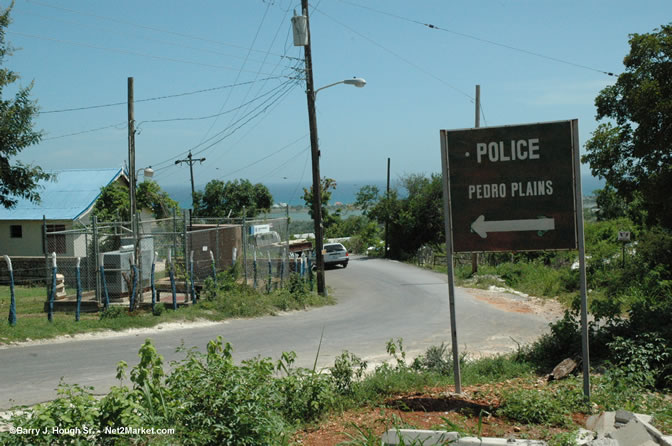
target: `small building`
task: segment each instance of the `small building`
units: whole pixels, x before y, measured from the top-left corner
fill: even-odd
[[[34,256],[44,256],[43,237],[43,216],[46,217],[47,232],[65,231],[91,224],[93,207],[101,194],[101,189],[117,181],[128,187],[129,180],[122,168],[103,168],[99,169],[72,169],[48,172],[56,176],[53,181],[43,181],[39,183],[41,200],[38,204],[25,199],[19,199],[15,207],[11,209],[0,208],[0,255],[19,256],[25,257]],[[47,251],[70,257],[86,256],[87,244],[83,235],[77,237],[57,234],[47,237]]]

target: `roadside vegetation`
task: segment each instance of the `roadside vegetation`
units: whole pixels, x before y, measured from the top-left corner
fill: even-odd
[[[275,314],[279,312],[303,309],[310,307],[332,304],[333,299],[320,296],[311,290],[310,280],[302,278],[296,274],[292,274],[281,289],[273,289],[268,293],[264,284],[257,289],[240,283],[238,268],[218,274],[217,284],[210,278],[206,279],[201,297],[196,305],[183,305],[184,297],[178,296],[178,310],[172,310],[172,298],[163,293],[163,301],[155,305],[154,311],[146,305],[132,312],[128,312],[128,305],[113,305],[99,313],[81,313],[80,321],[75,322],[75,312],[54,312],[53,322],[48,322],[44,307],[46,299],[44,288],[19,286],[15,289],[18,320],[14,327],[6,323],[0,324],[0,345],[12,342],[50,338],[58,336],[109,330],[120,331],[135,328],[147,328],[163,323],[201,320],[218,321],[230,318],[244,318]],[[9,313],[10,299],[9,286],[0,286],[0,313],[5,314]]]
[[[402,339],[390,340],[386,346],[391,359],[366,373],[367,363],[346,350],[326,369],[295,367],[295,353],[283,353],[278,360],[258,357],[235,363],[232,358],[233,347],[220,338],[211,340],[205,353],[183,348],[184,359],[170,363],[169,373],[162,359],[148,338],[139,350],[140,363],[128,372],[126,363],[120,362],[117,368],[118,385],[102,398],[93,397],[92,389],[78,385],[60,385],[58,399],[16,412],[9,421],[13,427],[22,427],[24,434],[0,433],[0,443],[9,445],[32,444],[131,444],[258,445],[323,444],[368,445],[379,444],[381,433],[387,429],[418,427],[453,431],[472,436],[515,436],[548,440],[552,445],[569,444],[573,434],[590,413],[621,408],[654,415],[653,423],[664,432],[672,433],[672,406],[669,396],[654,389],[648,371],[641,369],[633,373],[624,362],[641,353],[632,345],[621,345],[613,350],[615,363],[609,370],[593,376],[593,406],[583,400],[581,379],[577,377],[550,383],[536,373],[544,365],[537,360],[548,346],[548,338],[509,355],[469,360],[463,355],[461,363],[464,391],[462,395],[451,394],[453,376],[451,351],[443,345],[432,347],[416,359],[406,358]],[[124,426],[125,432],[114,430]]]

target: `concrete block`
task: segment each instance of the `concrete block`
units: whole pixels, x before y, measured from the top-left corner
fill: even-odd
[[[578,446],[589,444],[596,436],[595,432],[581,428],[580,428],[578,432],[575,440],[575,444]]]
[[[658,429],[653,426],[648,422],[639,420],[639,418],[636,419],[645,427],[648,432],[650,436],[658,442],[660,442],[663,437],[663,434]],[[649,417],[650,420],[653,417]]]
[[[586,429],[593,431],[597,430],[595,429],[597,422],[602,414],[595,414],[588,417],[588,418],[585,425]]]
[[[660,440],[660,444],[663,446],[672,446],[672,436],[662,436]]]
[[[383,446],[393,446],[415,442],[427,446],[443,445],[448,444],[455,446],[546,446],[547,442],[536,440],[508,440],[503,438],[475,437],[460,437],[458,433],[454,432],[423,430],[401,429],[391,429],[383,434],[382,439]]]
[[[631,420],[635,418],[635,414],[629,411],[628,411],[620,409],[615,411],[615,421],[621,423],[626,424]]]
[[[605,436],[610,433],[617,429],[615,427],[615,412],[603,412],[600,416],[596,422],[593,430],[600,436]]]
[[[615,440],[610,438],[603,437],[591,441],[587,446],[620,446],[618,442],[618,441]]]
[[[640,421],[644,423],[651,423],[651,422],[653,418],[651,415],[641,414],[635,413],[634,416],[636,418]]]
[[[389,446],[403,444],[407,444],[415,441],[427,446],[440,445],[444,444],[447,442],[456,442],[459,438],[459,434],[455,432],[436,431],[426,430],[398,429],[390,429],[382,435],[382,445]]]
[[[617,440],[620,445],[635,446],[643,446],[644,444],[652,439],[648,431],[641,422],[634,418],[623,427],[608,434],[610,438]]]

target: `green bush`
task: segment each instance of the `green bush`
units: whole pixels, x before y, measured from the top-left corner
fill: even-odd
[[[354,354],[344,350],[334,361],[334,366],[329,369],[336,389],[341,395],[348,395],[353,393],[355,384],[362,378],[367,367],[367,362],[363,360]]]
[[[110,305],[102,311],[99,315],[99,320],[114,319],[122,318],[128,316],[128,311],[125,307],[114,305]]]

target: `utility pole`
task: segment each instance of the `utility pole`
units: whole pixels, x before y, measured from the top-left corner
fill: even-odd
[[[129,182],[130,218],[134,239],[137,239],[137,229],[135,225],[136,195],[135,186],[135,145],[134,112],[134,78],[129,76],[127,85],[128,93],[128,154]]]
[[[176,165],[180,164],[185,163],[189,164],[190,170],[191,187],[192,195],[192,209],[195,209],[194,194],[195,196],[194,181],[193,168],[193,164],[197,162],[201,163],[205,161],[207,158],[193,159],[191,151],[189,151],[187,158],[182,160],[176,160],[175,163]]]
[[[480,85],[476,85],[475,96],[475,128],[480,128]],[[478,253],[472,253],[472,275],[478,273]]]
[[[309,123],[311,147],[313,190],[313,214],[315,239],[317,291],[320,295],[327,296],[324,269],[323,246],[323,235],[321,205],[321,187],[319,159],[320,155],[318,140],[315,103],[316,94],[314,88],[312,64],[311,41],[309,19],[309,9],[308,0],[301,0],[303,14],[306,18],[307,43],[304,47],[304,51],[306,75],[306,89],[309,119]]]
[[[388,257],[389,237],[388,233],[389,231],[389,216],[386,211],[385,222],[385,234],[384,255],[385,259]],[[388,156],[387,161],[387,173],[386,196],[386,200],[389,200],[390,184],[390,159]],[[389,201],[388,204],[389,207]]]

